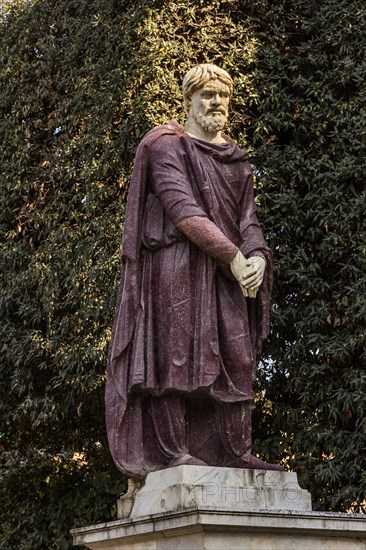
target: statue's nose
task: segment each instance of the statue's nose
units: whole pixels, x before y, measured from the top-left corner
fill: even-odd
[[[221,97],[219,93],[216,93],[213,97],[212,102],[216,105],[222,104],[221,103]]]

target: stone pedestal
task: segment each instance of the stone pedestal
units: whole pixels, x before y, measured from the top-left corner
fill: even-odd
[[[296,473],[190,466],[181,466],[149,474],[143,487],[132,497],[122,497],[118,504],[120,520],[72,530],[74,545],[83,545],[87,548],[100,550],[227,550],[366,550],[366,516],[360,515],[312,512],[310,494],[298,486]]]
[[[311,511],[311,494],[299,487],[296,473],[288,472],[209,467],[203,466],[180,466],[151,473],[147,476],[145,483],[134,497],[120,497],[118,504],[118,518],[144,516],[164,512],[170,512],[187,508],[198,507],[240,511],[250,511],[254,509]]]

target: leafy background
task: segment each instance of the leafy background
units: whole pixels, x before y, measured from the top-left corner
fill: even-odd
[[[366,6],[363,0],[243,0],[185,0],[169,2],[165,0],[13,0],[0,4],[1,113],[0,124],[1,182],[0,191],[0,501],[0,545],[3,550],[71,549],[69,528],[114,519],[116,500],[126,484],[110,460],[104,424],[103,397],[106,359],[120,269],[120,246],[126,197],[135,148],[147,129],[174,118],[184,122],[180,86],[184,73],[196,62],[213,62],[227,69],[235,80],[235,89],[228,132],[249,151],[256,178],[256,192],[260,219],[276,259],[271,336],[259,367],[254,425],[255,451],[265,460],[278,461],[298,473],[301,485],[311,492],[315,510],[365,511],[366,382],[365,367],[366,319],[366,229],[365,225],[366,127],[364,85],[366,74]]]

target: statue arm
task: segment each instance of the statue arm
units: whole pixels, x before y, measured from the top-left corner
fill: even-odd
[[[245,297],[255,298],[258,288],[262,282],[266,263],[264,258],[260,256],[253,256],[246,259],[238,248],[219,230],[215,224],[206,218],[196,217],[190,217],[178,223],[177,228],[181,231],[193,242],[200,248],[213,257],[224,263],[230,264],[230,268],[234,276],[240,284],[242,291]]]
[[[206,253],[219,261],[229,264],[234,258],[239,250],[222,232],[216,225],[207,218],[206,218],[196,216],[185,219],[178,223],[177,228],[190,240]]]

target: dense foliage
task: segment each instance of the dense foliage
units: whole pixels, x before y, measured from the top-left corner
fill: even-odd
[[[356,502],[356,510],[365,505],[366,483],[365,461],[366,427],[365,411],[366,403],[366,210],[366,108],[364,98],[364,84],[366,76],[366,7],[362,2],[330,1],[319,3],[306,0],[283,4],[269,14],[263,11],[259,36],[262,46],[258,56],[256,80],[259,92],[259,102],[251,127],[251,137],[255,150],[255,160],[262,174],[261,202],[268,235],[277,258],[273,311],[273,330],[269,348],[266,373],[270,382],[263,381],[267,399],[273,404],[270,418],[277,426],[276,435],[283,433],[279,447],[289,456],[291,466],[300,473],[303,484],[311,490],[317,509],[347,510]]]
[[[120,246],[124,206],[134,152],[142,135],[151,127],[173,118],[183,121],[179,84],[186,70],[196,62],[213,61],[227,69],[234,77],[236,89],[228,131],[251,153],[255,173],[260,217],[276,257],[271,336],[259,369],[254,434],[256,451],[267,460],[279,460],[298,472],[303,486],[312,492],[315,509],[360,511],[366,489],[365,459],[366,359],[366,229],[365,225],[366,125],[364,86],[366,75],[366,6],[362,0],[244,0],[135,0],[16,0],[0,6],[1,109],[0,130],[1,171],[0,212],[0,455],[0,545],[3,550],[70,549],[69,528],[113,518],[115,500],[126,483],[109,459],[103,416],[103,392],[106,357],[120,268]]]

